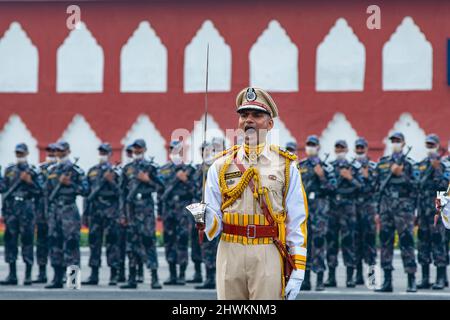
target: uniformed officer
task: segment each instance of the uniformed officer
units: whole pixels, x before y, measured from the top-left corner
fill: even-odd
[[[58,158],[58,164],[51,167],[48,174],[46,189],[49,196],[48,200],[49,206],[49,234],[50,256],[51,264],[54,270],[54,277],[52,283],[44,288],[52,289],[63,287],[63,279],[66,268],[71,265],[75,265],[80,266],[80,239],[81,217],[76,202],[76,196],[87,196],[88,192],[88,184],[83,170],[69,159],[70,145],[66,142],[62,141],[57,143],[56,150],[56,154]]]
[[[36,220],[35,218],[36,226],[36,260],[39,267],[39,273],[37,279],[32,282],[34,283],[47,283],[47,278],[46,269],[48,258],[49,249],[48,232],[48,195],[45,188],[44,189],[42,195],[36,199]],[[55,153],[56,151],[56,143],[52,143],[47,146],[45,150],[47,154],[46,157],[45,162],[39,165],[40,173],[43,185],[45,185],[50,167],[56,164],[57,160]]]
[[[418,181],[418,241],[418,260],[422,267],[422,281],[416,286],[420,289],[427,289],[431,287],[429,280],[429,266],[432,260],[437,268],[437,278],[432,288],[436,290],[443,289],[445,285],[445,276],[447,261],[447,248],[445,228],[442,222],[438,220],[436,224],[434,220],[435,214],[435,205],[434,200],[438,191],[445,190],[450,181],[450,165],[446,161],[442,161],[439,154],[440,144],[440,140],[438,136],[434,134],[430,134],[426,138],[425,142],[428,156],[415,166],[416,177]]]
[[[205,189],[206,215],[206,226],[205,233],[210,240],[221,234],[217,255],[217,292],[220,299],[295,299],[300,289],[304,276],[306,257],[307,209],[306,196],[296,164],[294,155],[277,147],[266,144],[267,131],[273,128],[273,118],[278,116],[278,109],[269,94],[262,89],[249,87],[243,90],[237,96],[236,104],[239,117],[239,128],[244,136],[244,144],[234,146],[215,161],[209,170]],[[292,270],[286,287],[284,274],[285,266]]]
[[[346,158],[348,147],[346,140],[337,140],[335,143],[335,149],[336,159],[331,162],[337,179],[335,192],[330,201],[330,211],[328,223],[327,240],[327,261],[329,269],[329,276],[325,286],[328,287],[337,287],[335,274],[335,270],[338,264],[337,257],[340,243],[342,250],[347,277],[346,282],[346,286],[350,288],[355,286],[353,275],[356,264],[355,255],[355,239],[356,217],[356,194],[359,193],[363,186],[362,178],[359,172],[361,165],[355,161],[349,162]]]
[[[91,168],[88,172],[89,194],[85,202],[85,209],[83,215],[83,221],[85,225],[89,227],[89,242],[90,252],[89,265],[91,268],[91,274],[88,280],[81,283],[87,285],[97,285],[99,281],[99,269],[101,265],[102,246],[104,238],[106,243],[106,252],[107,264],[110,268],[110,278],[109,285],[117,285],[118,270],[120,266],[119,228],[120,222],[119,200],[121,195],[119,178],[120,174],[119,170],[112,165],[110,158],[112,154],[112,146],[108,143],[103,143],[98,147],[99,155],[99,163]]]
[[[355,141],[355,160],[361,165],[360,172],[363,181],[363,185],[358,195],[356,202],[356,214],[357,220],[355,234],[356,242],[355,240],[356,266],[356,285],[364,285],[363,268],[362,262],[365,261],[371,270],[376,263],[376,232],[375,217],[377,204],[375,195],[376,181],[375,176],[376,166],[376,162],[370,160],[368,156],[368,144],[365,138],[361,137]]]
[[[376,290],[378,292],[393,292],[392,284],[393,256],[395,233],[396,229],[399,237],[401,253],[404,269],[408,276],[407,288],[407,292],[417,292],[415,279],[416,265],[414,247],[413,229],[414,225],[414,216],[416,193],[414,177],[413,173],[414,161],[403,153],[403,149],[405,145],[404,135],[400,132],[395,132],[389,138],[391,142],[392,154],[381,158],[378,163],[376,170],[377,182],[377,191],[380,197],[379,212],[381,223],[380,237],[381,247],[381,266],[384,270],[384,281],[382,287]]]
[[[287,143],[285,147],[287,151],[288,151],[296,155],[297,157],[298,155],[298,146],[296,142],[292,141],[291,141]]]
[[[43,184],[37,168],[29,164],[27,158],[29,152],[26,144],[22,143],[15,146],[16,163],[11,165],[6,168],[4,178],[0,184],[3,195],[2,199],[3,203],[2,210],[6,228],[4,237],[5,243],[5,262],[9,264],[9,273],[6,279],[0,282],[1,285],[17,285],[16,263],[18,252],[18,242],[20,237],[22,256],[26,266],[24,285],[31,285],[32,281],[31,277],[33,261],[34,223],[36,206],[35,199],[41,195]]]
[[[164,227],[164,242],[166,259],[169,264],[170,275],[168,280],[164,282],[164,285],[186,285],[185,273],[188,263],[188,253],[189,237],[191,233],[191,217],[187,213],[185,207],[194,200],[195,186],[193,179],[195,169],[191,166],[183,163],[183,146],[181,141],[175,140],[170,142],[169,151],[170,162],[161,168],[160,176],[166,188],[160,199],[162,207],[161,213]],[[201,261],[196,260],[196,272],[201,266]],[[177,265],[179,265],[179,273],[177,276]]]
[[[130,166],[126,167],[122,174],[122,186],[124,203],[121,220],[123,224],[127,225],[127,252],[129,263],[129,274],[128,283],[120,287],[123,289],[133,289],[137,288],[136,276],[138,263],[144,263],[151,272],[151,289],[161,289],[157,273],[158,265],[156,246],[155,224],[156,224],[155,209],[153,197],[154,192],[160,193],[165,189],[157,174],[157,168],[154,163],[145,159],[145,153],[147,149],[145,141],[141,139],[137,139],[133,144],[133,155],[134,159]]]
[[[306,266],[305,278],[302,286],[302,290],[311,290],[310,277],[311,268],[317,275],[316,291],[324,290],[323,276],[325,271],[326,247],[326,236],[328,220],[327,217],[329,213],[329,197],[334,191],[336,187],[336,180],[333,167],[320,159],[319,156],[320,145],[319,138],[315,135],[311,135],[307,137],[305,144],[305,152],[307,157],[301,160],[298,165],[308,198],[308,206],[309,210],[308,223],[308,233],[310,241],[308,241],[308,256]]]

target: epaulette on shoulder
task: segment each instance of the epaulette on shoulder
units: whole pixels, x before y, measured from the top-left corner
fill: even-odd
[[[240,148],[240,145],[235,145],[230,148],[216,154],[214,157],[215,160],[228,154],[235,151]]]
[[[271,145],[271,150],[278,152],[280,155],[293,161],[297,160],[297,156],[294,154],[276,145]]]

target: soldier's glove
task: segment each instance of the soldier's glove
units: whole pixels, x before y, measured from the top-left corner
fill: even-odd
[[[293,270],[290,277],[285,289],[285,296],[286,300],[295,300],[300,290],[304,277],[304,272],[301,270]]]

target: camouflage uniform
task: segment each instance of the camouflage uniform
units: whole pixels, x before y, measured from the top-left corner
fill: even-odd
[[[309,238],[307,250],[308,254],[306,266],[306,271],[312,270],[314,273],[325,272],[326,246],[326,241],[329,207],[329,195],[335,190],[336,184],[336,179],[333,167],[320,160],[318,157],[309,157],[300,161],[298,165],[301,174],[308,200],[308,206],[309,212],[307,225]],[[325,175],[322,179],[314,172],[314,168],[318,164],[323,168]]]
[[[126,249],[129,261],[130,270],[135,269],[138,263],[145,263],[150,270],[157,270],[158,266],[157,252],[156,251],[155,216],[154,203],[152,193],[162,191],[164,187],[159,179],[157,175],[157,167],[151,162],[143,159],[134,161],[125,167],[122,173],[122,185],[124,206],[121,215],[127,219],[127,230]],[[139,172],[148,173],[151,180],[149,183],[140,182],[137,178]]]
[[[49,234],[50,256],[51,265],[56,268],[64,268],[71,265],[80,265],[80,247],[79,249],[81,220],[79,211],[75,201],[77,196],[87,196],[88,192],[88,185],[83,169],[68,160],[59,163],[51,168],[48,175],[46,192],[49,196]],[[55,188],[59,185],[59,179],[62,174],[70,174],[71,184],[67,186],[62,184],[58,192],[54,192]],[[52,193],[55,197],[52,199]]]
[[[11,264],[16,262],[18,254],[18,242],[20,237],[22,257],[24,262],[28,265],[32,266],[33,262],[34,224],[36,205],[36,198],[40,196],[42,192],[42,180],[37,169],[27,163],[21,163],[8,166],[5,171],[5,175],[2,183],[2,193],[12,190],[6,200],[3,195],[3,206],[2,210],[6,228],[4,237],[5,245],[5,262]],[[16,184],[20,179],[20,174],[26,170],[32,177],[32,185],[22,181]]]
[[[84,214],[87,214],[89,230],[89,243],[91,255],[89,261],[89,266],[97,268],[101,266],[101,255],[103,239],[105,238],[106,244],[106,251],[107,265],[117,270],[120,266],[119,227],[120,211],[119,213],[120,186],[119,181],[120,173],[109,163],[102,163],[93,167],[89,170],[87,175],[89,184],[91,200],[86,203],[87,207]],[[113,183],[106,181],[103,175],[108,171],[114,172],[115,179]],[[95,191],[95,196],[92,195]]]
[[[172,161],[160,168],[160,176],[165,185],[166,189],[161,198],[162,209],[161,214],[163,219],[164,229],[164,240],[166,259],[169,264],[169,268],[173,269],[176,264],[180,264],[180,281],[184,282],[184,272],[188,263],[188,251],[189,237],[191,232],[192,218],[185,208],[188,205],[192,203],[195,191],[195,185],[192,179],[193,174],[195,169],[192,166],[184,164],[176,165]],[[176,177],[176,173],[180,170],[187,171],[190,178],[187,182],[183,182]],[[174,276],[172,271],[171,275]]]

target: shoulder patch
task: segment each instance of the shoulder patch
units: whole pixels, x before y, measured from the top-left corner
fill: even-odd
[[[275,145],[271,145],[270,149],[277,152],[282,156],[291,160],[292,161],[293,161],[297,160],[297,156],[294,154],[286,150],[281,148],[281,147]]]

